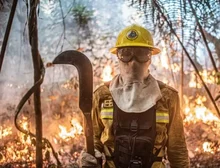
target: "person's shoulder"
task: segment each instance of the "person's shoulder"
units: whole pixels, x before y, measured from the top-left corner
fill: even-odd
[[[97,95],[108,95],[109,94],[110,96],[109,86],[109,82],[105,82],[107,83],[102,83],[99,85],[97,85],[94,91],[94,94]]]
[[[169,92],[174,94],[178,94],[178,91],[174,88],[168,85],[161,81],[157,80],[159,86],[161,91],[164,92]]]

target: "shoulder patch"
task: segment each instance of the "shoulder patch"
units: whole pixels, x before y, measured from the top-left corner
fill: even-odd
[[[104,100],[102,106],[104,108],[108,108],[113,107],[113,102],[111,97],[109,97],[109,98]]]
[[[111,97],[107,97],[109,98],[104,99],[103,103],[101,105],[101,112],[100,114],[102,119],[108,119],[112,120],[113,118],[113,102]]]

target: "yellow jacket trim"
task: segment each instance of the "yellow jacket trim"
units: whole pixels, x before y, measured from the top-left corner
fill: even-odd
[[[101,118],[104,119],[113,119],[113,108],[102,108],[101,111]]]
[[[106,112],[112,112],[113,114],[113,108],[103,108],[102,107],[101,112],[105,113]]]
[[[167,112],[157,111],[156,114],[156,122],[159,123],[169,123],[169,114]]]

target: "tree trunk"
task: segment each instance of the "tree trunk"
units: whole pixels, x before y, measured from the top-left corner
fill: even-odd
[[[38,48],[38,36],[37,23],[37,19],[36,10],[38,2],[37,0],[30,0],[30,6],[29,25],[29,33],[31,48],[33,62],[34,72],[34,83],[36,83],[41,77],[41,62],[39,53]],[[36,166],[37,168],[41,168],[43,167],[42,150],[42,113],[41,109],[40,90],[40,86],[35,90],[34,97],[35,119],[36,129]]]

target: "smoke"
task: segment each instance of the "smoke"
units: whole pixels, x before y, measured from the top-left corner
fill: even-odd
[[[71,118],[76,118],[82,125],[82,114],[78,106],[78,75],[75,67],[65,65],[47,66],[61,51],[76,49],[86,54],[93,64],[94,74],[94,88],[101,83],[101,73],[106,64],[113,65],[116,59],[116,56],[110,54],[109,49],[114,46],[116,37],[119,31],[128,24],[140,22],[140,18],[135,19],[134,14],[134,9],[130,8],[123,0],[118,1],[114,0],[97,0],[67,1],[61,0],[60,2],[55,0],[42,0],[39,5],[38,14],[38,24],[39,52],[46,68],[46,72],[43,84],[41,86],[41,96],[43,119],[43,134],[52,142],[54,142],[53,138],[57,136],[57,134],[60,130],[58,126],[62,125],[70,129],[70,125]],[[18,3],[11,30],[0,76],[0,104],[1,110],[0,114],[1,122],[3,127],[10,126],[14,127],[13,120],[16,107],[22,97],[34,83],[33,76],[33,66],[31,53],[31,49],[29,43],[27,7],[25,1],[18,1]],[[74,8],[80,5],[86,7],[86,10],[92,11],[91,19],[86,27],[81,28],[77,23],[72,12]],[[33,95],[24,106],[19,117],[19,121],[23,116],[27,117],[30,124],[30,130],[35,133],[34,106]],[[12,2],[4,4],[4,8],[0,10],[0,47],[1,47]],[[80,141],[75,143],[82,147],[84,146],[82,138]],[[70,150],[74,147],[69,144],[67,148],[64,143],[64,147]],[[13,129],[14,134],[17,131]]]
[[[40,2],[39,9],[38,23],[39,51],[45,65],[53,60],[59,52],[67,50],[83,48],[82,50],[91,60],[93,62],[95,58],[103,59],[102,57],[115,60],[115,57],[109,53],[109,49],[114,45],[116,36],[121,29],[127,24],[141,22],[140,16],[135,20],[134,9],[128,7],[124,1],[115,1],[99,0],[91,1],[87,0],[79,1],[67,1],[61,0],[61,4],[56,0],[48,1],[44,0]],[[33,85],[33,69],[31,53],[29,42],[27,22],[28,20],[27,11],[27,7],[24,1],[19,1],[17,7],[12,27],[2,68],[0,80],[1,94],[0,98],[6,102],[17,103],[17,99],[31,86]],[[64,66],[61,68],[52,67],[46,69],[46,74],[44,84],[52,85],[54,83],[67,80],[76,75],[76,71],[72,68]],[[73,17],[72,8],[79,4],[85,6],[87,10],[93,11],[92,19],[89,23],[87,29],[78,31],[79,27]],[[9,15],[11,4],[8,2],[0,12],[1,17],[0,44],[1,45],[6,27],[7,19]],[[80,38],[80,42],[76,40]],[[97,65],[93,64],[95,68]]]

